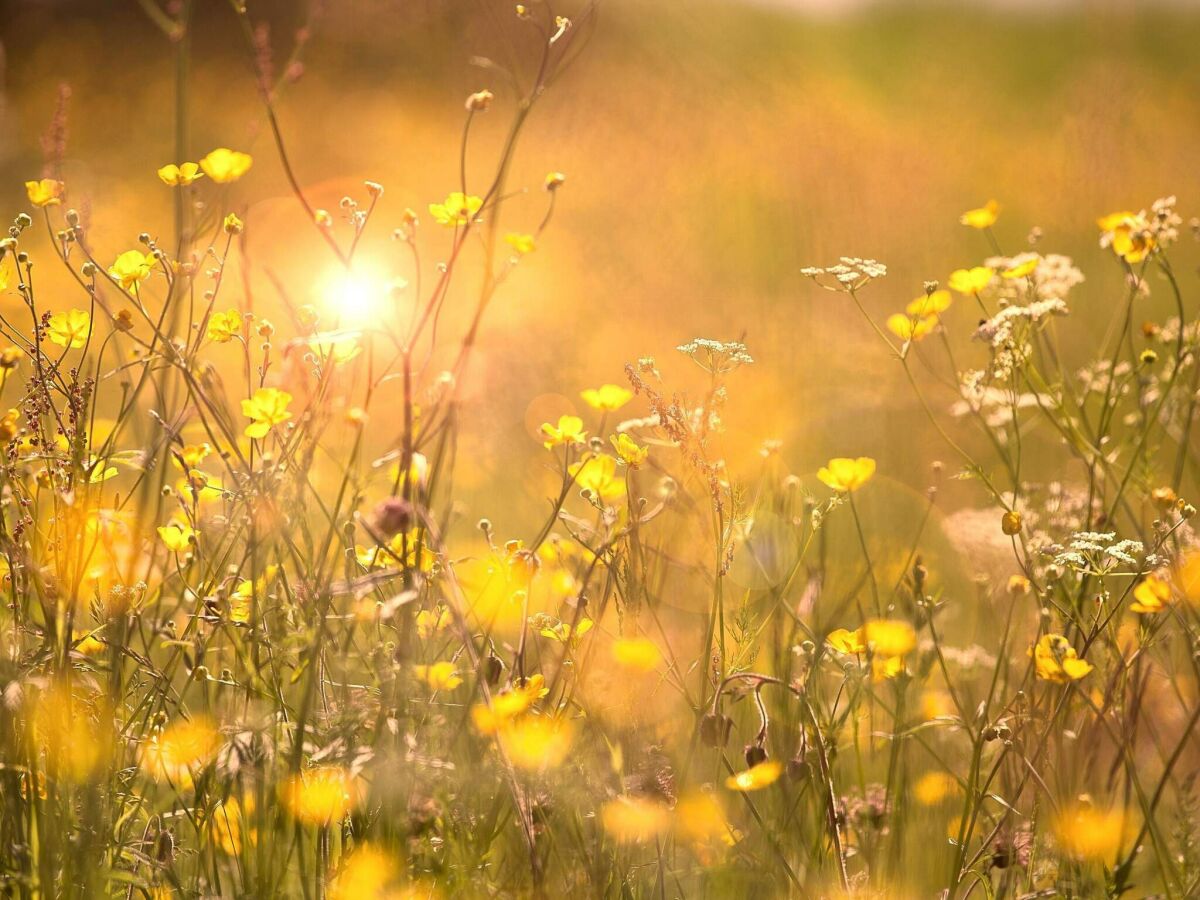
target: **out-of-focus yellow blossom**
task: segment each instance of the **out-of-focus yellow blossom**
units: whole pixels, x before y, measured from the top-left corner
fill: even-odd
[[[421,639],[427,639],[448,627],[452,619],[449,609],[443,605],[439,604],[432,610],[422,610],[417,613],[416,622],[418,634]]]
[[[1134,588],[1134,599],[1129,608],[1135,613],[1150,614],[1160,612],[1171,602],[1171,586],[1166,577],[1158,573],[1151,573]]]
[[[241,178],[253,166],[253,159],[249,154],[225,148],[218,148],[213,150],[199,161],[199,166],[208,177],[216,183],[222,184],[234,182]]]
[[[99,629],[81,634],[77,633],[73,642],[73,646],[76,651],[86,656],[95,655],[100,653],[105,650],[106,644],[98,637]]]
[[[678,836],[694,844],[706,844],[717,840],[726,844],[732,843],[733,839],[729,823],[720,802],[714,794],[707,792],[691,791],[679,798],[675,808],[675,831]]]
[[[626,489],[624,479],[618,475],[616,458],[604,454],[597,454],[570,465],[568,471],[574,478],[577,485],[583,490],[587,490],[604,501],[611,501],[624,496]]]
[[[382,850],[370,844],[364,844],[358,846],[345,862],[335,878],[327,894],[328,900],[401,900],[409,895],[393,885],[400,874],[400,867],[394,859]]]
[[[763,789],[776,782],[783,772],[783,765],[775,760],[766,760],[751,767],[728,777],[725,783],[727,788],[743,792],[749,792]]]
[[[1082,803],[1077,806],[1063,811],[1053,820],[1053,829],[1058,842],[1068,854],[1079,859],[1113,863],[1120,848],[1128,837],[1129,819],[1119,809],[1099,810],[1088,803]]]
[[[631,468],[637,469],[647,460],[649,452],[648,448],[640,446],[626,433],[622,432],[611,437],[612,446],[622,461]]]
[[[255,802],[253,794],[246,794],[242,802],[232,796],[222,802],[218,802],[212,811],[208,821],[211,839],[227,855],[236,856],[241,854],[245,845],[253,846],[257,845],[257,829],[247,828],[247,820],[255,811]]]
[[[593,620],[585,616],[573,627],[570,623],[561,620],[555,624],[547,624],[540,628],[539,633],[543,636],[565,643],[577,641],[591,631],[595,624]]]
[[[0,444],[7,444],[16,438],[19,432],[19,424],[20,410],[11,407],[0,419]]]
[[[196,717],[191,719],[175,721],[160,732],[154,734],[141,746],[140,759],[143,769],[156,780],[168,781],[178,787],[191,787],[193,773],[205,767],[214,759],[220,746],[220,735],[213,723],[205,717]]]
[[[157,531],[160,538],[169,550],[176,553],[180,553],[189,551],[198,534],[187,523],[173,522],[165,526],[158,526]]]
[[[664,803],[642,798],[623,796],[604,804],[601,810],[601,820],[606,833],[619,843],[630,844],[651,842],[664,835],[670,830],[672,822],[671,810]]]
[[[610,650],[613,661],[622,668],[640,672],[649,672],[655,670],[662,662],[662,654],[655,642],[643,636],[618,638],[612,642]]]
[[[1103,233],[1104,243],[1111,247],[1114,253],[1131,265],[1141,263],[1155,247],[1156,241],[1149,229],[1147,221],[1142,215],[1126,211],[1119,211],[1100,218],[1097,223]]]
[[[950,774],[946,772],[937,771],[927,773],[917,780],[913,788],[914,795],[918,802],[926,806],[933,806],[958,793],[960,789],[959,782]]]
[[[1200,606],[1200,552],[1192,552],[1184,553],[1175,573],[1176,584],[1183,596],[1194,606]]]
[[[126,251],[120,254],[109,269],[108,273],[125,291],[135,291],[143,281],[149,277],[157,263],[153,254],[143,252],[135,249]]]
[[[1028,257],[1020,261],[1014,261],[1013,265],[1006,269],[1001,274],[1004,279],[1015,279],[1027,277],[1035,271],[1041,259],[1035,254],[1030,254]]]
[[[817,475],[822,482],[837,492],[853,492],[863,485],[875,474],[876,464],[874,459],[866,457],[857,458],[832,458],[826,466],[819,469]]]
[[[530,234],[509,232],[505,237],[505,240],[514,251],[516,253],[523,256],[536,251],[537,245],[535,237]]]
[[[993,269],[983,266],[979,266],[969,269],[959,269],[952,272],[948,280],[948,286],[952,290],[965,295],[971,295],[978,294],[988,287],[994,277],[995,273]]]
[[[233,213],[229,213],[224,217],[222,225],[224,233],[228,235],[234,236],[242,234],[245,226],[243,220]]]
[[[428,665],[414,665],[414,672],[416,677],[427,684],[433,691],[450,691],[463,684],[463,679],[459,674],[453,662],[447,661],[441,661]]]
[[[960,217],[961,224],[978,229],[985,229],[991,227],[997,220],[1000,207],[996,200],[991,199],[982,207],[966,211]]]
[[[544,423],[541,427],[541,433],[545,439],[543,446],[548,450],[561,445],[570,445],[583,443],[586,439],[586,433],[583,429],[583,421],[579,417],[568,415],[562,415],[558,420],[557,424]]]
[[[438,224],[451,227],[465,225],[472,221],[483,205],[482,199],[474,195],[466,195],[461,192],[451,192],[443,203],[429,203],[429,210]]]
[[[953,296],[949,290],[940,289],[913,299],[906,307],[905,311],[908,315],[920,318],[939,315],[948,310],[953,301]]]
[[[30,718],[36,739],[43,750],[52,776],[76,782],[86,781],[98,774],[108,761],[115,736],[106,732],[106,720],[111,720],[103,698],[98,695],[88,695],[64,685],[57,685],[38,693],[33,700]]]
[[[275,426],[291,419],[292,415],[287,409],[292,399],[292,394],[275,388],[258,388],[252,398],[241,400],[242,415],[253,420],[244,430],[245,436],[256,439],[262,439]]]
[[[1039,678],[1057,683],[1066,684],[1083,678],[1093,670],[1093,665],[1077,657],[1077,653],[1064,636],[1057,634],[1047,634],[1042,636],[1030,652],[1034,657],[1037,674]]]
[[[582,399],[592,408],[603,411],[614,411],[626,405],[633,397],[633,391],[618,385],[612,384],[605,384],[598,388],[589,388],[581,392]]]
[[[63,182],[49,178],[44,178],[39,180],[25,182],[28,199],[35,206],[41,208],[59,204],[65,188]]]
[[[931,333],[938,323],[938,316],[932,315],[914,317],[904,313],[897,313],[890,316],[886,321],[887,328],[893,333],[905,341],[919,341]]]
[[[896,677],[905,671],[905,665],[904,658],[900,656],[894,657],[887,657],[878,654],[871,659],[872,679],[877,682],[883,681]]]
[[[862,628],[853,631],[843,628],[838,628],[826,635],[826,643],[837,652],[845,654],[861,654],[866,652],[867,646],[863,639]]]
[[[86,345],[91,330],[91,318],[87,310],[73,309],[65,312],[52,315],[47,324],[47,335],[52,342],[65,348],[78,349]]]
[[[863,627],[863,639],[876,655],[887,657],[901,657],[912,651],[916,646],[916,632],[908,622],[892,619],[873,619],[866,622]]]
[[[243,321],[241,313],[235,309],[230,309],[226,311],[213,313],[208,322],[206,333],[209,340],[218,343],[226,343],[232,340],[241,332]]]
[[[178,468],[189,471],[200,466],[204,459],[210,455],[212,448],[206,441],[202,443],[185,445],[173,453],[172,458]]]
[[[187,186],[204,177],[199,165],[193,162],[186,162],[178,165],[169,164],[158,169],[157,174],[161,181],[168,186]]]
[[[294,777],[285,784],[282,790],[282,798],[285,806],[293,817],[304,823],[314,825],[324,825],[339,821],[358,803],[358,789],[349,770],[333,766],[315,768]]]
[[[321,333],[313,336],[309,341],[309,349],[324,363],[330,363],[334,365],[342,365],[356,358],[362,351],[361,343],[357,335],[349,333]]]
[[[531,715],[511,721],[500,729],[497,734],[502,750],[515,767],[528,771],[540,771],[558,766],[565,760],[573,741],[574,729],[570,722],[560,719]]]
[[[927,720],[953,716],[956,711],[952,697],[946,690],[932,689],[926,689],[921,696],[921,708],[923,716]]]
[[[517,685],[492,697],[490,706],[485,703],[479,703],[472,707],[472,719],[477,729],[484,734],[494,734],[511,721],[531,708],[536,701],[548,693],[542,674],[535,674],[527,679],[523,685]]]

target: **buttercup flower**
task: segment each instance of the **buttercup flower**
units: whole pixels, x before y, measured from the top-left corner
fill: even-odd
[[[59,204],[66,186],[60,181],[48,178],[44,178],[36,181],[27,181],[25,185],[29,201],[35,206],[41,208]]]
[[[826,485],[838,492],[851,492],[857,490],[872,477],[876,469],[876,463],[874,459],[866,457],[852,458],[833,458],[823,467],[818,470],[817,476]]]
[[[648,459],[649,449],[639,445],[625,433],[619,433],[611,438],[611,443],[621,460],[631,468],[638,468]]]
[[[895,313],[886,320],[887,329],[905,341],[919,341],[929,334],[938,323],[938,317],[934,315],[915,317],[902,313]]]
[[[163,183],[169,186],[187,186],[204,177],[199,165],[193,162],[186,162],[179,165],[169,164],[157,170],[157,175]]]
[[[1102,233],[1101,245],[1110,247],[1114,253],[1131,265],[1141,263],[1156,246],[1156,239],[1144,214],[1125,211],[1119,211],[1100,218],[1097,223]]]
[[[1171,585],[1165,576],[1153,572],[1140,582],[1134,589],[1134,602],[1130,604],[1130,610],[1137,613],[1148,614],[1160,612],[1171,602]]]
[[[209,320],[206,331],[208,339],[217,343],[227,343],[240,333],[242,326],[242,315],[237,309],[231,309],[226,311],[213,313]]]
[[[600,388],[586,389],[580,393],[582,398],[592,408],[603,411],[614,411],[626,405],[633,398],[633,392],[621,386],[613,384],[604,384]]]
[[[744,792],[758,791],[765,788],[776,782],[784,770],[782,764],[774,760],[766,760],[727,778],[725,784],[728,789]]]
[[[1093,665],[1077,657],[1077,653],[1064,636],[1056,634],[1046,634],[1041,637],[1031,652],[1035,660],[1037,675],[1041,679],[1063,684],[1081,679],[1092,671]]]
[[[439,224],[451,227],[465,225],[474,220],[483,203],[480,197],[472,195],[466,195],[461,192],[451,192],[443,203],[430,203],[428,209]]]
[[[219,184],[231,183],[241,178],[253,166],[253,159],[249,154],[224,148],[216,148],[199,161],[199,166],[212,181]]]
[[[978,229],[985,229],[991,227],[997,220],[999,209],[998,201],[991,199],[982,207],[970,210],[962,214],[960,218],[961,224]]]
[[[966,295],[978,294],[988,287],[995,274],[994,270],[985,266],[979,266],[969,269],[959,269],[952,272],[947,282],[951,290]]]
[[[516,253],[523,256],[533,252],[537,249],[537,243],[535,238],[532,234],[516,233],[511,232],[505,235],[505,240],[514,251]]]
[[[273,388],[258,388],[251,399],[242,399],[241,404],[243,415],[254,420],[243,430],[247,437],[262,439],[274,426],[291,419],[292,415],[287,409],[292,399],[292,395],[284,391]]]
[[[551,449],[557,446],[563,445],[582,444],[586,438],[586,433],[583,429],[583,422],[580,418],[568,415],[560,416],[556,426],[545,422],[541,427],[542,434],[546,439],[543,446],[547,449]]]
[[[144,253],[138,250],[129,250],[120,254],[109,269],[108,274],[126,291],[136,290],[143,281],[149,277],[157,263],[153,254]]]
[[[47,335],[53,343],[68,349],[78,349],[83,347],[87,342],[91,326],[91,318],[88,312],[78,309],[73,309],[68,311],[51,316],[47,324]]]
[[[174,522],[164,526],[157,527],[157,532],[162,541],[171,552],[180,553],[189,551],[198,533],[189,526],[182,523]]]
[[[939,315],[949,309],[953,301],[953,297],[950,291],[945,289],[940,289],[913,299],[906,307],[905,312],[910,316],[920,318]]]

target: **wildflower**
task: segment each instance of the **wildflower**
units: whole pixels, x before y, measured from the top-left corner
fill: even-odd
[[[1156,241],[1144,214],[1123,211],[1110,214],[1099,219],[1097,223],[1102,233],[1101,246],[1111,248],[1115,254],[1131,265],[1141,263],[1156,245]]]
[[[631,468],[637,469],[647,460],[649,452],[648,448],[640,446],[631,438],[627,434],[622,432],[612,437],[611,442],[617,454],[623,462]]]
[[[501,728],[498,733],[501,748],[514,766],[529,771],[540,771],[558,766],[565,760],[573,741],[573,728],[568,721],[539,716],[532,716],[513,721]]]
[[[225,800],[217,803],[208,819],[211,838],[227,855],[234,856],[241,855],[245,843],[254,846],[257,842],[257,830],[246,826],[246,820],[255,811],[255,802],[253,794],[247,793],[242,801],[232,796]]]
[[[203,717],[197,717],[192,719],[178,720],[154,735],[143,745],[140,756],[142,767],[157,780],[166,780],[177,786],[189,787],[192,782],[193,773],[209,764],[215,757],[220,745],[220,735],[211,721]]]
[[[1054,634],[1046,634],[1041,637],[1036,645],[1030,652],[1034,657],[1038,677],[1056,683],[1065,684],[1082,679],[1093,670],[1093,666],[1084,660],[1078,658],[1076,651],[1062,635]]]
[[[591,618],[583,617],[573,626],[567,622],[556,620],[551,617],[541,614],[531,618],[531,622],[538,630],[541,635],[558,641],[565,644],[574,642],[591,631],[595,623]]]
[[[225,234],[233,236],[241,234],[244,230],[244,222],[235,213],[230,213],[223,218],[223,230]]]
[[[1036,254],[1024,254],[1012,260],[1010,265],[1001,272],[1002,279],[1017,279],[1029,276],[1037,269],[1041,258]]]
[[[449,609],[440,604],[432,610],[422,610],[417,613],[416,624],[418,635],[421,639],[426,640],[448,627],[452,619]]]
[[[335,365],[342,365],[349,362],[359,356],[362,351],[362,346],[359,340],[359,334],[352,332],[323,332],[312,336],[308,343],[310,350],[324,363]]]
[[[20,410],[11,407],[0,419],[0,444],[7,444],[16,438],[19,428],[18,423],[20,415]]]
[[[583,422],[580,418],[569,415],[560,416],[556,426],[545,422],[541,427],[541,433],[546,439],[543,445],[547,449],[551,449],[557,446],[580,444],[584,442],[587,434],[583,430]]]
[[[414,519],[414,509],[411,503],[400,497],[393,496],[385,498],[378,503],[373,512],[373,525],[376,531],[383,536],[390,538],[411,529]]]
[[[242,414],[254,421],[243,430],[247,437],[258,439],[265,437],[272,427],[292,418],[292,414],[286,410],[292,399],[292,394],[273,388],[258,388],[252,398],[241,400]]]
[[[889,619],[871,619],[863,625],[863,639],[876,655],[887,657],[901,657],[912,651],[916,646],[916,632],[908,622]]]
[[[418,679],[425,682],[433,691],[447,691],[455,689],[463,683],[463,679],[456,670],[453,663],[448,661],[440,661],[430,665],[414,665],[414,673]]]
[[[601,810],[601,821],[606,832],[619,843],[627,844],[651,842],[664,835],[671,828],[671,811],[665,804],[647,799],[623,796],[604,804]]]
[[[625,481],[617,475],[617,463],[614,457],[602,453],[572,464],[568,471],[580,488],[605,502],[617,499],[625,494]]]
[[[443,203],[431,203],[428,208],[436,221],[441,225],[454,227],[468,224],[474,220],[483,203],[480,197],[459,192],[451,192]]]
[[[47,324],[47,335],[53,343],[68,349],[80,349],[87,343],[91,328],[91,318],[88,312],[78,309],[73,309],[66,312],[56,314],[50,317]]]
[[[987,202],[983,207],[969,210],[961,215],[960,220],[962,225],[978,229],[985,229],[991,227],[997,220],[999,209],[998,202],[993,199]]]
[[[327,894],[328,900],[398,900],[423,896],[415,891],[411,893],[392,889],[391,885],[399,875],[399,868],[395,861],[382,850],[369,844],[359,844],[343,864]]]
[[[838,653],[847,654],[858,654],[865,653],[867,649],[863,636],[862,628],[854,631],[843,628],[839,628],[829,633],[826,637],[826,643]]]
[[[483,734],[495,734],[532,707],[535,702],[548,693],[543,676],[538,673],[526,679],[524,683],[513,687],[494,696],[490,704],[480,703],[472,707],[472,719],[476,728]]]
[[[921,318],[928,316],[936,316],[945,312],[952,305],[953,299],[950,290],[940,289],[914,299],[906,306],[905,311],[909,316]]]
[[[1010,536],[1014,536],[1020,533],[1022,525],[1022,518],[1019,512],[1015,510],[1009,510],[1004,513],[1001,518],[1001,529],[1004,534]]]
[[[537,247],[537,243],[535,238],[532,234],[510,232],[505,235],[505,240],[516,254],[523,256],[536,251]]]
[[[155,267],[157,262],[153,254],[144,253],[138,250],[129,250],[119,255],[108,271],[109,276],[120,285],[126,291],[136,290],[144,280],[148,278]]]
[[[306,824],[323,825],[342,820],[350,809],[356,805],[357,793],[351,773],[347,770],[339,767],[330,766],[316,768],[293,778],[284,787],[282,793],[283,802],[293,817]]]
[[[171,552],[180,553],[189,551],[195,542],[198,533],[189,526],[183,523],[173,522],[166,526],[161,526],[156,529],[161,540]]]
[[[969,269],[961,269],[953,271],[948,280],[949,287],[956,292],[966,295],[976,295],[982,292],[991,282],[995,274],[994,270],[985,266],[979,266]]]
[[[1130,604],[1130,610],[1137,613],[1146,614],[1161,612],[1171,600],[1171,587],[1169,581],[1160,573],[1151,573],[1134,588],[1134,602]]]
[[[1057,840],[1070,855],[1080,859],[1097,860],[1113,862],[1126,837],[1125,830],[1128,826],[1127,817],[1119,810],[1098,810],[1089,803],[1083,803],[1073,809],[1066,809],[1054,820],[1053,829]]]
[[[904,341],[919,341],[929,334],[938,323],[938,317],[934,315],[916,317],[900,313],[896,313],[889,317],[886,322],[887,328]]]
[[[611,656],[616,664],[625,669],[641,672],[650,672],[657,668],[662,661],[662,654],[657,645],[651,639],[640,637],[622,638],[615,639],[611,646]]]
[[[218,148],[213,150],[200,160],[199,165],[203,172],[216,183],[224,184],[236,181],[249,171],[253,164],[253,159],[249,154],[224,148]]]
[[[169,164],[157,170],[157,175],[163,183],[169,186],[188,186],[205,176],[198,164],[193,162],[186,162],[179,165]]]
[[[25,185],[29,201],[36,207],[43,208],[61,203],[61,198],[66,186],[61,182],[47,177],[37,181],[27,181]]]
[[[243,321],[241,313],[235,309],[230,309],[226,311],[214,313],[209,319],[206,332],[207,338],[216,343],[228,343],[241,332]]]
[[[744,792],[749,792],[763,789],[771,785],[779,778],[783,771],[783,765],[776,760],[766,760],[751,767],[728,777],[725,783],[728,789]]]
[[[614,411],[626,405],[633,398],[633,391],[614,384],[604,384],[600,388],[586,389],[580,393],[582,398],[591,408],[602,411]]]
[[[561,172],[553,171],[546,175],[544,181],[544,186],[547,191],[554,192],[565,182],[566,176]]]
[[[858,489],[872,477],[876,469],[875,459],[865,457],[853,458],[832,458],[826,466],[819,469],[817,475],[822,482],[837,492],[844,493],[852,492]]]
[[[703,369],[713,375],[724,375],[743,365],[752,364],[754,361],[743,343],[735,341],[726,342],[698,338],[675,348],[688,355]]]
[[[33,703],[30,718],[37,741],[45,750],[51,773],[75,782],[84,782],[97,775],[108,760],[112,744],[105,740],[104,707],[102,698],[90,696],[63,686],[54,686],[39,693]]]
[[[925,806],[934,806],[958,792],[960,788],[958,780],[947,772],[928,772],[915,783],[913,793],[918,802]]]
[[[839,263],[828,267],[805,267],[801,269],[801,274],[814,280],[820,287],[833,292],[852,293],[865,287],[875,280],[885,277],[887,273],[887,266],[873,259],[866,259],[855,257],[841,257]],[[832,279],[833,283],[827,283],[824,279]]]

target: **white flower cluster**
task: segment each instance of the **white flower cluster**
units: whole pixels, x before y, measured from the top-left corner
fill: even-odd
[[[752,364],[754,360],[743,343],[735,341],[727,342],[698,338],[678,346],[677,350],[688,355],[701,367],[714,374],[724,374],[744,365]]]
[[[1144,561],[1140,559],[1146,551],[1142,542],[1131,540],[1116,540],[1115,532],[1097,532],[1083,531],[1072,534],[1066,547],[1057,546],[1050,548],[1054,554],[1054,564],[1089,574],[1106,574],[1123,565],[1139,571],[1146,571],[1157,567],[1161,561],[1153,554],[1146,556]]]
[[[875,260],[853,257],[841,257],[839,264],[826,267],[806,267],[801,269],[801,274],[812,279],[820,286],[828,290],[838,292],[850,292],[863,288],[872,281],[885,277],[887,273],[887,266]],[[824,279],[833,279],[834,284],[827,283]]]

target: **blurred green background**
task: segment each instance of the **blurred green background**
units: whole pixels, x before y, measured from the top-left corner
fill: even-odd
[[[539,249],[509,280],[489,315],[468,389],[473,401],[459,458],[468,516],[490,515],[501,535],[519,534],[543,515],[548,481],[529,426],[580,403],[578,390],[621,378],[625,361],[654,355],[670,384],[696,388],[701,373],[672,349],[690,337],[744,338],[758,363],[732,378],[725,449],[733,472],[754,475],[763,440],[781,439],[783,467],[807,477],[831,455],[869,455],[919,503],[930,459],[950,457],[917,408],[898,367],[844,298],[815,289],[798,270],[848,254],[879,258],[892,273],[865,296],[879,321],[919,293],[923,283],[990,255],[980,234],[958,225],[958,214],[993,197],[1004,206],[996,233],[1009,253],[1024,249],[1032,225],[1045,230],[1041,251],[1071,254],[1088,275],[1061,330],[1077,363],[1093,352],[1123,289],[1119,269],[1097,246],[1096,216],[1177,193],[1185,220],[1200,211],[1200,9],[1186,5],[1092,4],[1045,7],[957,4],[806,5],[602,0],[585,52],[539,106],[522,141],[512,184],[529,186],[504,215],[514,229],[531,230],[544,212],[543,175],[553,169],[568,174],[555,218]],[[464,96],[487,86],[498,100],[473,133],[470,176],[480,184],[506,127],[513,100],[495,75],[470,63],[476,55],[527,67],[534,46],[508,3],[348,0],[325,4],[303,55],[305,73],[279,100],[294,167],[315,205],[334,209],[344,192],[365,199],[362,180],[381,181],[387,192],[362,254],[403,275],[402,258],[388,236],[407,206],[421,211],[456,187]],[[70,85],[69,141],[64,171],[72,205],[85,208],[101,259],[135,246],[137,232],[171,234],[171,194],[153,172],[173,158],[173,47],[136,3],[10,3],[0,21],[5,58],[0,113],[0,201],[7,217],[27,207],[21,183],[43,170],[39,140],[52,116],[60,83]],[[231,193],[232,207],[247,210],[250,257],[286,280],[300,302],[332,264],[288,192],[256,99],[254,73],[227,3],[197,3],[191,78],[191,159],[221,145],[252,151],[256,167]],[[251,2],[251,20],[268,23],[275,60],[285,59],[306,16],[304,3]],[[969,341],[976,315],[961,303],[947,317],[961,366],[982,364],[984,348]],[[448,336],[477,281],[469,272],[452,298]],[[1195,286],[1195,244],[1186,236],[1175,264]],[[55,306],[77,302],[60,276],[46,270]],[[1138,308],[1142,319],[1166,316],[1166,298],[1151,297]],[[426,222],[427,262],[442,251]],[[934,385],[930,399],[943,409],[954,397]],[[962,503],[984,499],[974,488],[959,488]],[[397,432],[381,409],[381,440]],[[1062,474],[1048,453],[1042,474]]]

